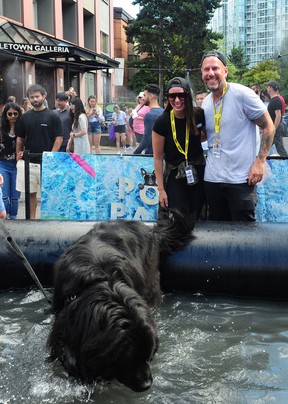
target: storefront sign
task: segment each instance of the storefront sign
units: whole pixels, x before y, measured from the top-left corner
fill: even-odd
[[[70,47],[66,46],[59,46],[34,44],[14,43],[6,43],[0,42],[0,51],[3,50],[23,51],[24,52],[28,51],[35,52],[42,52],[65,53],[70,53]]]

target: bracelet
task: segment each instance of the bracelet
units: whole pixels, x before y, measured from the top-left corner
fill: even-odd
[[[73,135],[74,139],[76,136],[75,132]]]

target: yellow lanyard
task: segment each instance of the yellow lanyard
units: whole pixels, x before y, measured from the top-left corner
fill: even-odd
[[[214,112],[214,121],[215,133],[218,134],[220,133],[220,125],[222,117],[223,107],[224,101],[224,97],[228,88],[228,84],[226,84],[223,90],[222,101],[219,112],[217,112],[215,104],[215,102],[213,102]]]
[[[177,148],[180,153],[184,154],[186,162],[187,164],[188,160],[188,154],[189,140],[190,128],[189,123],[188,125],[186,120],[186,127],[185,146],[185,151],[184,151],[179,142],[177,138],[176,127],[175,122],[175,118],[173,108],[170,112],[170,114],[171,128],[174,142]]]

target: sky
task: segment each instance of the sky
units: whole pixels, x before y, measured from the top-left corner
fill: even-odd
[[[129,14],[133,17],[135,18],[137,13],[139,12],[139,5],[132,5],[132,1],[134,0],[113,0],[113,3],[114,7],[121,7]]]

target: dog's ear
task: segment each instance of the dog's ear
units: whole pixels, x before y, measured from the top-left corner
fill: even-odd
[[[141,168],[141,174],[143,178],[146,174],[147,173],[145,169],[143,168]]]

